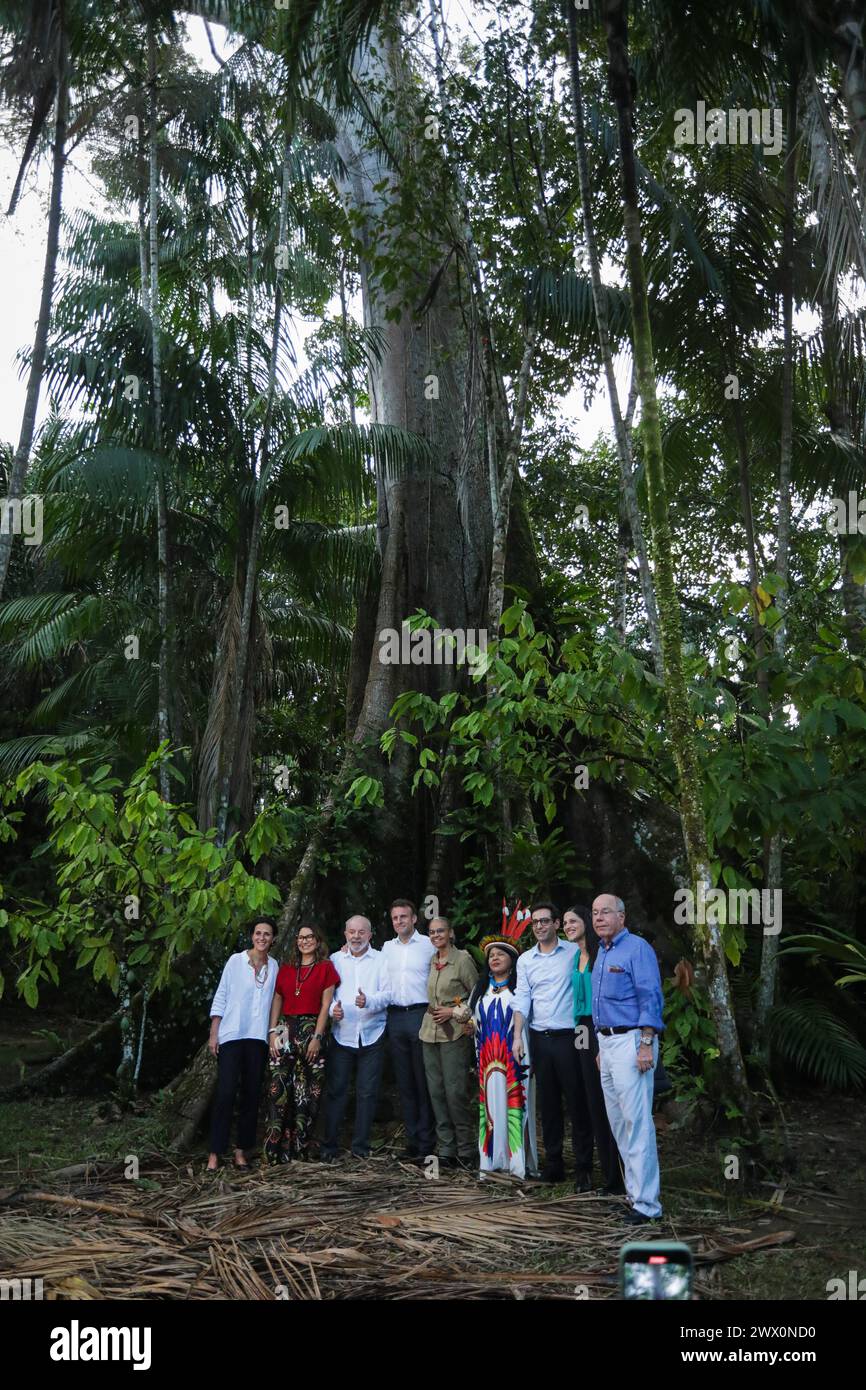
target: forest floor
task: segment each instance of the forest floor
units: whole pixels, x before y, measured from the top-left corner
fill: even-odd
[[[866,1102],[817,1091],[784,1100],[788,1176],[777,1182],[744,1182],[731,1177],[733,1148],[725,1134],[658,1120],[664,1218],[658,1225],[636,1233],[616,1218],[623,1208],[616,1201],[499,1177],[481,1185],[473,1174],[445,1172],[437,1180],[396,1158],[403,1141],[393,1125],[376,1129],[378,1150],[370,1161],[344,1159],[330,1167],[313,1162],[241,1173],[228,1168],[207,1176],[201,1152],[182,1162],[161,1157],[150,1107],[123,1115],[108,1101],[68,1094],[6,1103],[0,1110],[0,1276],[43,1277],[46,1298],[458,1298],[615,1298],[619,1247],[628,1239],[684,1239],[694,1248],[698,1297],[725,1300],[825,1300],[830,1280],[866,1276]]]
[[[636,1234],[617,1219],[618,1202],[573,1194],[568,1183],[553,1189],[499,1178],[481,1185],[473,1175],[447,1172],[435,1181],[384,1151],[367,1162],[348,1159],[329,1167],[314,1162],[273,1170],[204,1174],[202,1156],[174,1164],[142,1148],[148,1120],[138,1117],[100,1123],[99,1107],[68,1096],[50,1105],[36,1101],[6,1104],[0,1141],[0,1276],[43,1277],[46,1297],[71,1298],[600,1298],[615,1296],[618,1249]],[[847,1099],[817,1096],[789,1108],[789,1137],[798,1156],[797,1173],[782,1184],[741,1190],[741,1183],[725,1180],[719,1145],[679,1131],[660,1134],[665,1216],[651,1235],[689,1241],[696,1255],[696,1292],[705,1299],[826,1299],[828,1280],[866,1269],[866,1125],[862,1107]],[[138,1179],[125,1176],[132,1153],[138,1159]]]

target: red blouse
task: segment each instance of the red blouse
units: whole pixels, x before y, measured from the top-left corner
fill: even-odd
[[[283,964],[278,971],[275,988],[283,1000],[282,1016],[318,1015],[325,990],[340,983],[340,977],[330,960],[316,962],[312,968]]]

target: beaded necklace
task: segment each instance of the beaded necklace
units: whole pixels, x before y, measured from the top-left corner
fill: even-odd
[[[297,968],[295,992],[295,998],[299,996],[302,986],[311,976],[318,962],[314,961],[312,965],[306,966],[299,964]],[[306,969],[306,975],[303,973]]]

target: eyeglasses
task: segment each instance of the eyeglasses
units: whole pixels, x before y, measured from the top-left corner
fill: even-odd
[[[550,916],[546,916],[538,919],[533,919],[533,925],[547,925],[552,924],[553,920]]]
[[[305,935],[299,935],[297,938],[298,942],[309,942],[317,940],[312,934],[307,934]]]

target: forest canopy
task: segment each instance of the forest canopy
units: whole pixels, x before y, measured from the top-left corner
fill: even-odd
[[[397,892],[447,916],[470,946],[497,922],[500,902],[617,893],[661,960],[670,1012],[664,1059],[686,1092],[708,1100],[754,1137],[754,1096],[805,1080],[854,1091],[866,1081],[866,926],[860,906],[866,819],[866,60],[860,7],[852,3],[511,0],[309,0],[305,3],[7,0],[0,7],[3,143],[16,159],[10,218],[36,193],[44,199],[44,260],[37,325],[18,355],[26,393],[20,433],[0,451],[0,959],[7,995],[35,1008],[69,996],[86,1016],[119,1022],[119,1087],[162,1086],[202,1039],[207,990],[250,913],[273,912],[285,933],[314,918],[335,943],[350,911],[379,922]],[[70,168],[86,168],[93,195],[87,207],[67,203]],[[159,1047],[143,1044],[148,1004]]]

